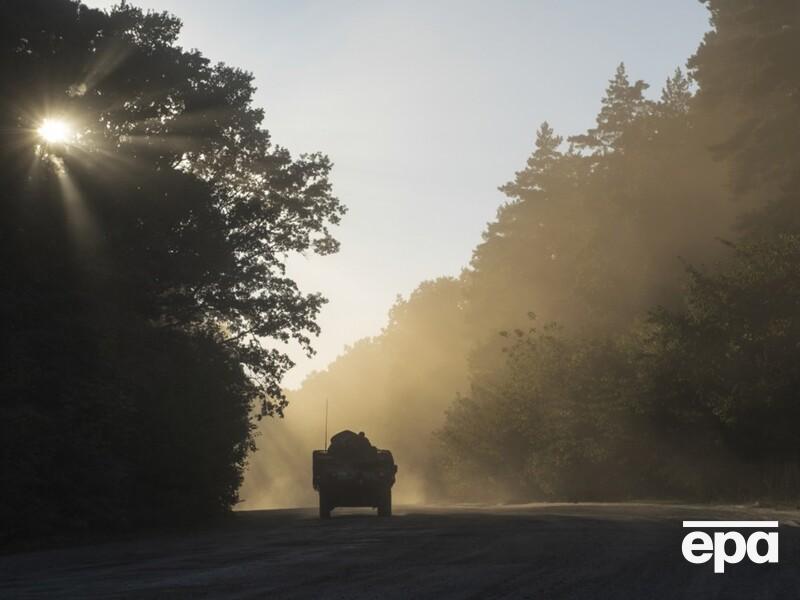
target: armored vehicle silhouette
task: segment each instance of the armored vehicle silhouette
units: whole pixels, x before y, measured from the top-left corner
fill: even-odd
[[[391,491],[397,470],[391,451],[378,449],[371,444],[362,431],[357,434],[348,429],[333,436],[327,450],[313,450],[313,488],[319,492],[319,510],[320,518],[330,518],[331,512],[335,507],[372,507],[377,508],[379,516],[390,516],[392,511]]]

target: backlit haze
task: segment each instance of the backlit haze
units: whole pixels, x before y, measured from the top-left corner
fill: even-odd
[[[342,248],[335,256],[292,259],[289,266],[305,291],[321,291],[330,301],[320,316],[322,334],[315,345],[319,353],[310,360],[296,354],[297,364],[285,381],[295,388],[310,371],[324,368],[348,343],[379,332],[397,295],[406,295],[427,278],[458,274],[467,263],[483,229],[505,197],[495,188],[512,178],[530,152],[538,123],[548,120],[561,135],[581,132],[593,123],[604,90],[618,63],[624,60],[631,78],[651,82],[650,96],[657,96],[664,80],[692,54],[707,27],[707,12],[697,0],[473,2],[428,2],[137,0],[134,5],[176,13],[185,22],[180,42],[187,48],[198,47],[208,58],[253,71],[258,89],[257,102],[267,110],[265,124],[276,142],[295,153],[321,151],[332,157],[334,190],[350,210],[335,234]],[[89,6],[107,8],[114,2],[89,2]]]

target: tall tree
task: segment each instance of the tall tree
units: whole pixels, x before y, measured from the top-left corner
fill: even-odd
[[[734,189],[742,197],[755,199],[763,208],[745,223],[752,233],[797,232],[800,228],[800,138],[787,132],[795,131],[800,120],[800,75],[795,60],[800,53],[800,7],[791,0],[705,0],[711,14],[712,28],[690,62],[693,75],[699,84],[698,103],[704,118],[716,124],[713,140],[718,157],[731,161]]]
[[[71,0],[12,1],[0,6],[0,80],[10,92],[0,100],[1,146],[5,160],[0,171],[0,275],[4,283],[0,312],[4,324],[2,398],[3,488],[16,491],[4,497],[0,518],[13,519],[15,528],[106,522],[122,523],[224,511],[234,504],[248,452],[253,448],[251,416],[282,411],[285,402],[279,381],[291,362],[282,346],[293,339],[310,352],[322,296],[302,292],[285,270],[285,257],[292,252],[332,253],[338,246],[329,231],[345,211],[330,189],[328,158],[317,153],[294,158],[262,129],[263,112],[253,106],[252,75],[177,47],[180,20],[165,13],[144,12],[125,3],[104,14]],[[60,140],[44,138],[36,132],[45,119],[61,119],[73,131]]]

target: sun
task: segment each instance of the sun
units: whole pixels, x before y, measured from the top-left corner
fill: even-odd
[[[69,142],[74,136],[73,130],[70,124],[65,120],[56,118],[46,118],[42,123],[37,130],[38,135],[47,143],[52,144],[61,144]]]

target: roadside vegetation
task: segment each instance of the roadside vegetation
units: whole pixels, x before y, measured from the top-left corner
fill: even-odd
[[[630,75],[623,64],[612,75],[593,129],[566,137],[548,123],[541,124],[528,162],[501,188],[507,197],[460,277],[427,282],[397,305],[383,334],[355,345],[325,371],[311,376],[293,398],[300,404],[330,389],[331,404],[351,414],[393,415],[386,424],[378,417],[367,423],[394,449],[401,468],[400,492],[406,470],[423,477],[424,497],[458,499],[615,499],[653,497],[743,500],[796,499],[800,490],[800,369],[796,358],[800,344],[800,112],[800,21],[793,2],[706,0],[712,27],[689,62],[655,90]]]

